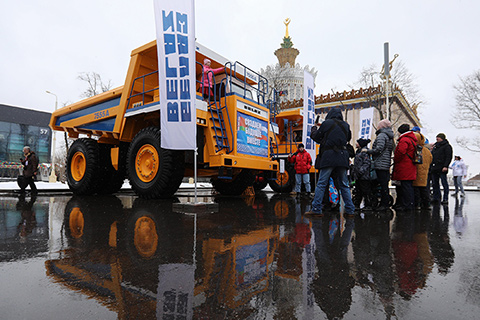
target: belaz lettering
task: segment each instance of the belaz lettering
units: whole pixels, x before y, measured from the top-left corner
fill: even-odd
[[[190,80],[188,79],[191,61],[188,56],[189,53],[188,14],[171,11],[166,13],[163,9],[162,16],[164,37],[165,61],[164,65],[166,78],[166,95],[168,115],[167,122],[191,122],[191,105]]]

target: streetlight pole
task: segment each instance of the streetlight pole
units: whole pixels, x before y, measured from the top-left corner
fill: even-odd
[[[390,120],[389,99],[389,81],[390,75],[389,54],[389,43],[385,41],[384,46],[384,73],[386,84],[386,119]]]
[[[53,141],[52,143],[51,162],[51,166],[52,168],[51,173],[49,177],[49,183],[54,183],[57,181],[57,177],[55,173],[55,162],[54,155],[55,157],[56,140],[56,136],[54,131],[52,130]],[[58,103],[58,99],[57,95],[47,90],[46,93],[50,94],[55,96],[55,112],[57,109]]]

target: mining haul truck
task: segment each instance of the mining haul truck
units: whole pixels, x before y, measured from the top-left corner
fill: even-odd
[[[177,190],[185,176],[190,177],[194,175],[194,151],[169,150],[161,147],[160,109],[158,65],[156,40],[132,51],[130,63],[124,85],[64,107],[54,112],[49,125],[54,130],[67,132],[69,138],[75,139],[67,154],[67,183],[74,194],[109,194],[118,191],[127,177],[133,190],[142,198],[159,198],[172,196]],[[197,43],[196,48],[196,63],[197,91],[196,98],[197,132],[196,140],[198,148],[197,160],[199,177],[210,177],[215,190],[224,195],[238,195],[253,184],[257,172],[261,172],[268,178],[275,177],[278,171],[278,163],[272,156],[272,142],[269,138],[271,101],[266,101],[268,83],[265,78],[238,62],[232,63],[218,54]],[[212,90],[203,90],[205,76],[202,63],[206,57],[210,59],[212,68],[224,70],[213,76]],[[249,148],[251,142],[255,147]],[[249,130],[255,134],[249,135]]]

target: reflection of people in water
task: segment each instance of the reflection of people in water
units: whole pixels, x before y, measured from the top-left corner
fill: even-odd
[[[367,215],[364,220],[359,216],[356,217],[355,224],[355,237],[353,241],[353,249],[356,267],[357,267],[357,281],[363,286],[367,286],[378,293],[380,301],[382,302],[387,318],[393,317],[394,313],[393,297],[395,292],[394,285],[394,280],[393,263],[390,236],[389,217],[385,215],[378,217],[371,215]]]
[[[20,242],[26,242],[26,238],[28,234],[32,233],[33,229],[35,228],[37,224],[35,212],[33,209],[33,205],[36,200],[36,196],[34,192],[28,202],[27,202],[25,198],[25,194],[24,193],[19,196],[19,199],[16,206],[17,210],[21,212],[21,221],[18,227],[19,230]]]
[[[316,247],[316,256],[318,272],[312,284],[312,289],[316,301],[320,307],[326,314],[328,319],[341,318],[350,308],[352,301],[352,295],[351,291],[354,285],[355,281],[349,274],[349,266],[347,260],[347,250],[351,239],[354,223],[354,219],[347,219],[342,233],[339,219],[333,215],[330,221],[316,220],[312,220],[312,228],[314,235]]]
[[[450,243],[448,230],[449,222],[449,216],[448,205],[434,205],[432,211],[432,216],[429,234],[429,240],[435,263],[437,264],[439,273],[443,275],[447,274],[454,261],[454,250]],[[443,220],[440,216],[440,207],[443,207]]]
[[[466,217],[463,213],[463,206],[465,201],[465,197],[461,197],[460,199],[456,198],[455,201],[455,208],[453,225],[456,232],[457,236],[462,236],[465,231],[466,231],[468,222],[467,215]]]
[[[402,297],[408,300],[416,293],[417,289],[425,286],[427,276],[432,270],[433,259],[431,254],[427,237],[427,222],[428,217],[424,215],[417,216],[412,212],[397,217],[392,243],[397,276],[399,292]]]

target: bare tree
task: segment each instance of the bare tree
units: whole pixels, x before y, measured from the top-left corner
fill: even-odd
[[[473,74],[464,77],[460,77],[460,83],[453,86],[453,87],[456,92],[456,108],[451,121],[456,128],[463,129],[469,129],[480,130],[480,70],[476,70]],[[456,141],[459,145],[468,150],[475,152],[480,152],[480,141],[478,137],[474,138],[470,137],[457,137]]]
[[[366,89],[371,88],[373,90],[365,90],[367,93],[367,101],[371,107],[375,108],[379,114],[381,120],[386,117],[385,111],[382,108],[385,98],[385,82],[382,78],[382,72],[378,72],[379,69],[374,63],[368,67],[363,68],[357,81],[355,86],[360,86]],[[394,64],[390,62],[390,87],[394,90],[400,90],[412,107],[415,109],[424,102],[418,88],[418,86],[415,82],[415,77],[406,67],[403,62],[399,60]],[[402,113],[398,110],[392,110],[390,104],[389,108],[390,120],[394,123],[400,119]]]
[[[106,83],[103,82],[100,75],[95,72],[81,72],[77,78],[80,80],[87,82],[88,86],[86,90],[81,94],[81,97],[91,97],[100,93],[105,92],[111,89],[112,85],[110,80]]]

